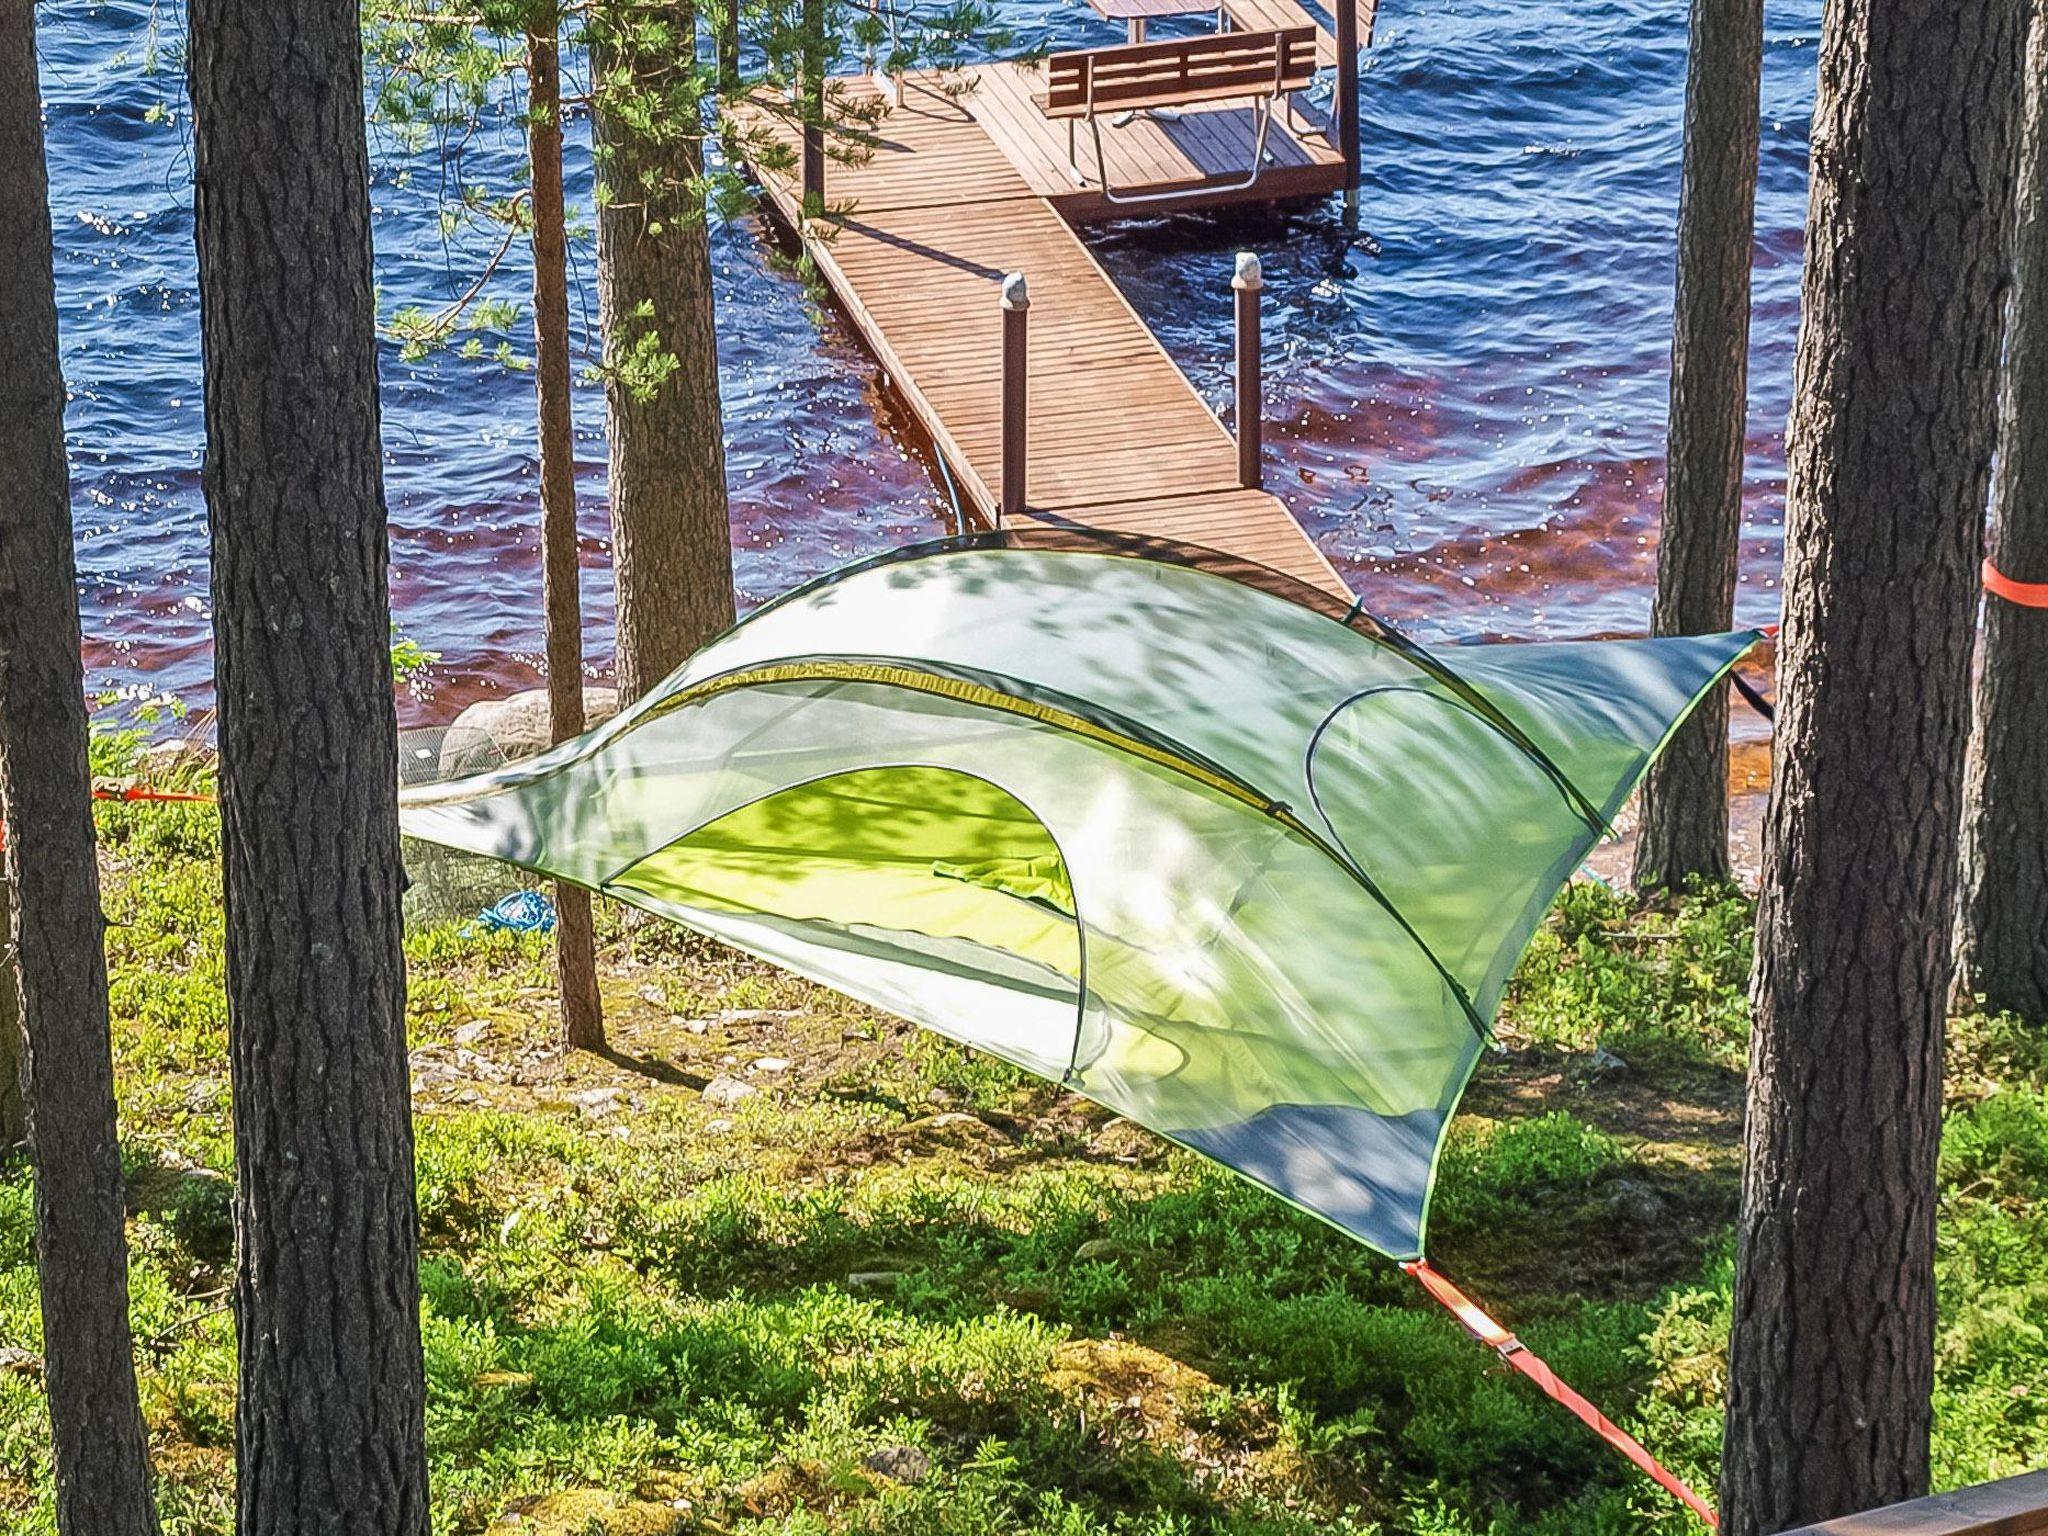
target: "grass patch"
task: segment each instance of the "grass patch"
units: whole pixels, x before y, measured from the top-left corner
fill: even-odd
[[[1045,1084],[666,926],[602,909],[600,943],[613,1049],[607,1057],[559,1055],[547,945],[466,921],[514,877],[443,868],[408,940],[434,1518],[445,1536],[788,1532],[803,1536],[1267,1536],[1685,1531],[1688,1519],[1565,1415],[1475,1347],[1390,1264],[1231,1176]],[[1719,891],[1639,907],[1592,886],[1573,888],[1534,945],[1444,1158],[1431,1242],[1440,1263],[1682,1473],[1708,1487],[1718,1453],[1748,963],[1748,905]],[[233,1324],[224,1302],[233,1242],[216,822],[205,806],[102,806],[120,1096],[131,1196],[135,1330],[167,1532],[190,1536],[232,1529]],[[2048,1153],[2048,1048],[2008,1020],[1959,1020],[1944,1174],[1937,1466],[1945,1484],[1996,1476],[2048,1458]],[[0,1177],[0,1521],[30,1534],[53,1530],[27,1171],[16,1159]],[[726,1105],[701,1092],[721,1074],[755,1090]]]

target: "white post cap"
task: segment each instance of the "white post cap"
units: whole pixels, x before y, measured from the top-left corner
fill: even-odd
[[[1249,251],[1239,251],[1235,259],[1235,271],[1232,283],[1233,288],[1257,290],[1262,286],[1262,264],[1257,254]]]
[[[1004,308],[1015,310],[1028,309],[1030,301],[1025,275],[1020,271],[1010,273],[1003,279],[1001,287],[1001,301]]]

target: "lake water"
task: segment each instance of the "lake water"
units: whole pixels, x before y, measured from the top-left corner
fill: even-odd
[[[1663,449],[1687,18],[1678,0],[1385,0],[1363,78],[1363,235],[1350,242],[1336,207],[1135,222],[1086,235],[1106,266],[1212,403],[1227,397],[1231,253],[1255,247],[1265,260],[1270,482],[1377,613],[1432,641],[1638,633],[1648,626]],[[210,655],[189,125],[173,45],[141,0],[38,5],[87,660],[95,689],[209,699]],[[816,309],[749,218],[715,229],[714,250],[734,534],[742,601],[758,602],[845,559],[946,530],[947,507],[925,451],[844,323]],[[410,364],[388,346],[382,374],[395,607],[404,632],[441,655],[427,696],[406,703],[411,723],[445,719],[471,698],[536,682],[540,626],[532,376],[448,353]],[[1789,402],[1819,0],[1769,4],[1741,620],[1776,618],[1783,424]],[[375,239],[384,302],[438,306],[476,276],[480,238],[443,239],[439,158],[373,137]],[[598,675],[610,651],[601,393],[578,386],[587,642]],[[1119,38],[1077,1],[1032,0],[1004,8],[1022,43],[1072,46]],[[466,175],[508,186],[519,158],[516,130],[500,124],[471,146]],[[590,209],[586,124],[572,123],[570,199]],[[595,323],[588,244],[572,253],[579,326]],[[497,287],[520,298],[527,280],[514,256]]]

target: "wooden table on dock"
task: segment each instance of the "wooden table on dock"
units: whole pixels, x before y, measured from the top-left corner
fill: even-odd
[[[1128,42],[1141,45],[1145,41],[1149,20],[1194,15],[1214,15],[1219,11],[1218,0],[1085,0],[1089,7],[1108,20],[1125,22]]]

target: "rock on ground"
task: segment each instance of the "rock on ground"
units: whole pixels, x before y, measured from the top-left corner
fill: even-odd
[[[702,1097],[707,1103],[721,1107],[731,1107],[759,1092],[753,1085],[746,1083],[727,1073],[718,1073],[702,1089]]]
[[[538,753],[552,744],[546,689],[535,689],[477,702],[464,709],[448,729],[440,748],[439,773],[445,779],[491,770],[507,762]],[[617,715],[619,704],[615,689],[587,684],[583,690],[587,726],[594,726]]]
[[[863,1459],[863,1465],[869,1470],[904,1484],[916,1484],[924,1480],[931,1472],[933,1465],[930,1455],[916,1446],[899,1444],[881,1447],[870,1453]]]

